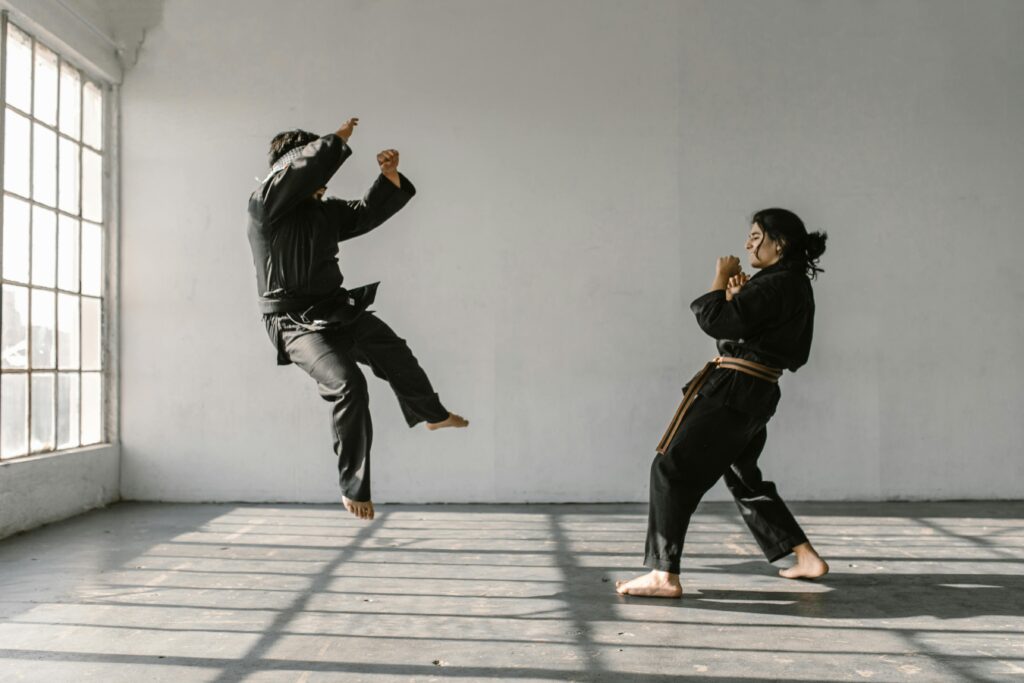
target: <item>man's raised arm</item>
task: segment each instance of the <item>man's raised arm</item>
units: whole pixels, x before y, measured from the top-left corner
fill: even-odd
[[[332,222],[337,231],[337,238],[339,242],[365,234],[383,223],[401,209],[416,193],[416,189],[408,179],[398,171],[399,152],[390,148],[379,153],[377,159],[381,172],[362,200],[344,200],[333,198],[325,201],[325,205],[330,213]]]

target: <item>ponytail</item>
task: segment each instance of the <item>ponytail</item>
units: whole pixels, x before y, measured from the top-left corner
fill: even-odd
[[[819,231],[815,231],[806,235],[804,247],[804,262],[808,276],[814,280],[819,272],[825,272],[818,265],[818,261],[826,249],[827,233]]]

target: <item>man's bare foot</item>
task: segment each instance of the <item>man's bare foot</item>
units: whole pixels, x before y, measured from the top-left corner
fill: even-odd
[[[343,496],[342,498],[344,506],[349,512],[358,518],[368,521],[374,519],[374,509],[372,501],[361,502],[352,500]]]
[[[683,595],[679,579],[679,575],[657,570],[652,571],[628,581],[616,581],[616,590],[618,594],[649,597],[679,598]]]
[[[427,429],[432,431],[439,429],[452,427],[457,428],[463,428],[468,427],[469,421],[459,415],[450,412],[448,418],[440,422],[427,423]]]
[[[785,578],[794,579],[817,579],[828,573],[829,569],[828,565],[813,548],[808,541],[793,548],[796,559],[795,565],[787,569],[780,570],[779,575]]]

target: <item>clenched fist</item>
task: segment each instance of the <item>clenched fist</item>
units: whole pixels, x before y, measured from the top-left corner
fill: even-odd
[[[335,133],[346,143],[354,131],[354,128],[358,125],[359,119],[354,117],[347,120]]]
[[[728,278],[738,275],[741,271],[740,261],[738,257],[731,255],[718,258],[716,266],[716,274]]]
[[[399,162],[399,152],[393,149],[389,149],[378,152],[377,159],[382,174],[396,186],[401,187],[401,181],[397,169]]]
[[[380,166],[381,173],[386,175],[393,172],[397,172],[397,169],[399,161],[399,152],[393,149],[390,149],[379,152],[377,156],[377,161]]]

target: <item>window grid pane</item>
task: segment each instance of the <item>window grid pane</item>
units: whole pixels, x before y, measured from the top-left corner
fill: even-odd
[[[4,198],[3,253],[2,271],[4,279],[27,283],[29,279],[30,249],[30,204],[7,194]]]
[[[4,284],[3,289],[3,308],[2,359],[0,359],[0,369],[26,369],[28,362],[29,294],[29,290],[25,287]]]
[[[3,374],[0,380],[0,419],[2,423],[0,430],[0,458],[8,458],[28,454],[28,407],[27,374]]]
[[[62,63],[60,74],[60,131],[76,140],[80,139],[81,115],[81,78],[78,71],[66,63]]]
[[[88,82],[83,86],[82,113],[83,143],[97,149],[102,149],[102,92],[94,83]]]
[[[30,193],[31,129],[29,119],[8,108],[5,115],[4,182],[5,189],[27,198]]]
[[[98,443],[104,439],[104,247],[105,243],[104,114],[105,86],[86,80],[81,71],[5,18],[6,50],[0,57],[0,71],[5,79],[5,99],[0,102],[0,133],[4,142],[0,277],[3,295],[2,340],[0,347],[0,460]]]
[[[27,113],[31,113],[32,99],[32,39],[12,24],[8,24],[7,41],[7,53],[4,60],[6,67],[6,97],[8,103]]]
[[[58,68],[58,59],[56,54],[41,44],[35,43],[34,97],[33,116],[39,120],[53,126],[57,124]]]
[[[42,452],[54,449],[55,443],[54,401],[55,379],[55,373],[32,373],[31,378],[31,428],[30,451],[35,452]]]
[[[32,213],[32,248],[31,274],[32,284],[43,287],[52,288],[56,283],[56,261],[57,247],[56,238],[57,221],[55,212],[36,205]]]

